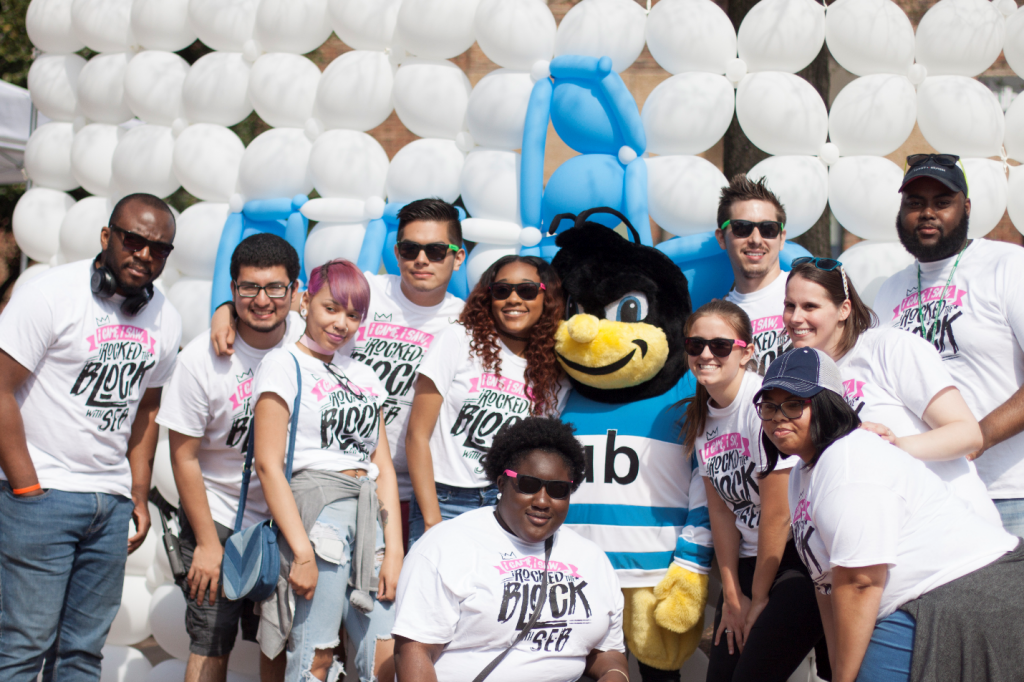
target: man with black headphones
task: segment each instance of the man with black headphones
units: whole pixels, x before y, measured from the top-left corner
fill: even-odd
[[[94,681],[100,678],[101,650],[120,604],[126,556],[142,544],[151,525],[147,503],[158,430],[156,419],[162,385],[170,379],[181,337],[181,316],[153,286],[172,248],[176,222],[168,205],[150,194],[134,194],[119,200],[101,234],[102,251],[96,258],[55,267],[15,293],[0,318],[0,506],[0,678],[6,682],[34,682],[42,667],[44,680]],[[127,538],[130,518],[135,522],[135,533]]]

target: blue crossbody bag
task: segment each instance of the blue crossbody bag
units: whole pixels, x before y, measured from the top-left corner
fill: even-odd
[[[271,596],[275,591],[280,570],[280,556],[278,544],[278,530],[271,520],[266,520],[241,531],[254,458],[255,418],[250,422],[239,504],[233,534],[227,539],[222,560],[222,584],[225,596],[230,600],[248,599],[259,603]],[[292,409],[285,470],[286,479],[290,482],[302,388],[301,371],[297,359],[292,355],[296,367],[297,391]]]

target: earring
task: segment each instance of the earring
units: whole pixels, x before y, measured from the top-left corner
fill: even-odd
[[[499,501],[502,497],[502,493],[500,492],[498,492],[496,497]]]
[[[307,309],[303,308],[301,308],[299,312],[299,314],[302,319],[306,319],[308,314]]]

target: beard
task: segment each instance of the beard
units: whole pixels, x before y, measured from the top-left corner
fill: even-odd
[[[896,227],[898,236],[901,243],[907,251],[921,262],[932,262],[949,258],[960,250],[968,238],[969,218],[965,210],[961,219],[956,227],[941,236],[934,245],[924,245],[918,239],[914,230],[904,229],[898,215],[896,219]]]

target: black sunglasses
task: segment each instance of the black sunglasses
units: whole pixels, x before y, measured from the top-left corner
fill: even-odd
[[[924,153],[909,155],[906,160],[908,168],[920,165],[930,160],[940,165],[948,167],[956,166],[960,156],[949,154],[934,154]]]
[[[421,251],[425,251],[429,261],[434,262],[441,262],[445,260],[449,251],[458,253],[459,247],[452,244],[438,243],[422,244],[408,240],[397,241],[397,247],[399,256],[405,260],[415,260]]]
[[[714,356],[720,358],[728,357],[731,353],[734,347],[746,348],[748,344],[742,340],[721,338],[710,339],[706,339],[699,337],[684,337],[684,348],[687,354],[691,356],[701,356],[705,347],[709,348]]]
[[[784,224],[777,221],[767,221],[755,222],[744,220],[726,220],[719,229],[724,230],[731,226],[735,237],[742,238],[747,238],[752,234],[755,226],[763,239],[773,239],[778,237],[784,228]]]
[[[527,281],[514,284],[508,283],[493,283],[489,287],[493,300],[505,300],[509,298],[513,292],[516,292],[520,299],[524,301],[531,301],[537,298],[539,292],[546,289],[545,284],[530,281]]]
[[[142,236],[112,224],[107,227],[120,235],[125,249],[132,253],[136,253],[148,247],[151,257],[162,260],[167,258],[174,248],[172,244],[164,242],[150,240]]]
[[[560,500],[568,498],[571,492],[572,481],[554,480],[546,480],[527,475],[521,475],[511,470],[505,469],[504,474],[512,480],[513,487],[521,494],[532,495],[537,493],[544,487],[551,498]]]

